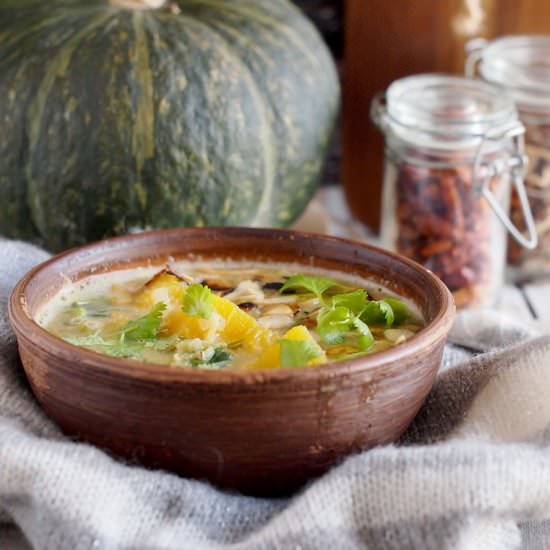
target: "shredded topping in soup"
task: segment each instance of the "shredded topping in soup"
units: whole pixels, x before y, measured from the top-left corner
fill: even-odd
[[[422,328],[423,323],[418,314],[402,301],[388,295],[375,298],[364,289],[333,277],[302,273],[289,276],[288,272],[268,268],[257,269],[213,267],[184,272],[163,269],[144,281],[140,276],[121,283],[116,281],[102,287],[102,292],[65,303],[45,322],[45,328],[65,341],[111,356],[181,367],[215,370],[222,369],[266,369],[293,368],[352,358],[376,352],[404,342]]]

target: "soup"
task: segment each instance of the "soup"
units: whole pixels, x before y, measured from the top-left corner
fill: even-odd
[[[66,285],[38,316],[38,322],[50,332],[72,344],[112,356],[172,366],[212,370],[227,369],[240,370],[294,368],[347,359],[378,352],[406,341],[422,328],[424,323],[416,307],[386,290],[363,279],[337,272],[304,269],[303,265],[285,264],[253,264],[221,262],[201,263],[197,262],[176,262],[165,269],[143,267],[92,276],[77,283]]]

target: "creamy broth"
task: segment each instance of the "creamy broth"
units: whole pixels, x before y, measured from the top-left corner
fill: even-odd
[[[415,305],[399,297],[380,286],[356,276],[294,264],[184,261],[172,263],[164,269],[152,266],[129,269],[91,276],[76,283],[68,283],[38,314],[37,321],[51,333],[73,344],[109,355],[165,365],[213,370],[226,369],[291,368],[340,360],[378,352],[406,341],[424,326],[423,319]]]

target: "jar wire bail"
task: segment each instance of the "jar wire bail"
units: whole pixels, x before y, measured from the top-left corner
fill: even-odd
[[[388,125],[387,122],[386,99],[386,91],[378,91],[374,96],[371,103],[370,112],[370,117],[373,122],[380,130],[385,131]]]
[[[518,243],[529,250],[535,249],[539,241],[532,211],[529,202],[524,182],[524,171],[528,161],[524,151],[524,140],[525,128],[520,122],[516,122],[503,132],[496,134],[488,133],[478,147],[473,164],[473,187],[479,191],[489,203],[499,220]],[[522,215],[527,229],[528,237],[525,237],[521,230],[515,225],[489,187],[489,183],[491,179],[504,173],[506,171],[510,171],[513,185],[516,190],[520,203]],[[509,139],[512,141],[514,154],[504,159],[493,160],[489,165],[482,163],[485,145],[490,141],[500,141]]]
[[[467,41],[464,47],[466,55],[464,73],[466,77],[475,78],[478,64],[481,60],[485,48],[488,42],[485,38],[475,38]]]

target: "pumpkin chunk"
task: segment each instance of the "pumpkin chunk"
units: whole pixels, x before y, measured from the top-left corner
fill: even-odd
[[[183,338],[194,339],[194,338],[205,339],[212,332],[213,324],[211,320],[195,316],[191,316],[185,313],[180,309],[173,309],[166,314],[161,333],[167,336],[177,335]]]
[[[214,295],[213,297],[215,311],[225,320],[225,324],[220,333],[222,339],[229,345],[239,342],[242,342],[247,347],[254,350],[263,349],[273,341],[274,337],[270,330],[265,328],[253,317],[241,309],[234,303],[220,296]]]
[[[305,364],[310,365],[317,365],[327,362],[326,354],[313,337],[307,328],[301,324],[288,330],[284,335],[282,339],[302,341],[306,341],[311,342],[319,353],[318,357],[312,359]],[[269,346],[258,359],[249,365],[249,368],[261,368],[274,369],[280,367],[280,344],[278,342]]]
[[[186,287],[186,283],[174,273],[166,269],[158,273],[147,282],[136,298],[136,303],[139,307],[148,308],[161,301],[169,305],[181,304]]]

